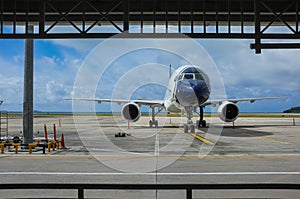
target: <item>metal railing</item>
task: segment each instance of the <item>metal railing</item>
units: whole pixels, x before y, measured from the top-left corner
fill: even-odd
[[[51,184],[47,183],[31,184],[27,184],[0,184],[0,190],[15,189],[13,190],[20,189],[65,189],[72,190],[70,189],[78,190],[78,199],[84,199],[84,190],[91,189],[96,190],[185,190],[187,199],[193,199],[193,190],[279,190],[300,190],[300,183],[265,183],[243,184],[81,184],[71,183],[67,184],[63,183],[53,183]]]
[[[1,137],[4,136],[8,137],[8,112],[6,111],[1,111],[0,109],[0,139],[1,141]],[[1,100],[0,102],[1,104]]]

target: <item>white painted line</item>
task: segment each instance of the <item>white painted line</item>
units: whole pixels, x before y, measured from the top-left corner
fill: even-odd
[[[198,176],[213,175],[211,176],[218,175],[300,175],[300,172],[278,172],[275,171],[271,172],[185,172],[177,173],[173,172],[167,173],[169,172],[163,173],[127,173],[107,172],[0,172],[0,175],[83,175],[104,176],[109,175],[109,176],[113,175],[118,176],[157,176],[155,175],[162,176],[187,176],[191,175],[194,176]]]
[[[155,156],[159,156],[159,132],[156,133],[155,147]]]
[[[119,150],[105,149],[89,148],[87,148],[90,153],[90,156],[94,156],[96,157],[100,155],[96,153],[103,152],[112,152],[111,156],[115,155],[117,156],[121,154],[134,155],[141,155],[148,156],[152,156],[154,155],[148,152],[148,153],[143,152],[143,153],[124,151]],[[86,155],[75,155],[79,157],[82,156],[88,156]],[[50,155],[53,156],[63,156],[61,155]],[[67,157],[68,157],[68,155],[64,155]],[[105,156],[106,155],[102,156],[105,157]],[[70,156],[72,156],[71,154]],[[109,154],[108,156],[110,156]]]

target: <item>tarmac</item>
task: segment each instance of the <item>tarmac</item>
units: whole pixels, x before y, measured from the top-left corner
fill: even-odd
[[[149,117],[143,117],[136,123],[128,123],[119,116],[89,116],[48,116],[34,118],[34,136],[44,137],[44,123],[47,127],[49,136],[53,134],[52,125],[56,124],[58,137],[64,134],[66,149],[60,149],[44,154],[39,150],[30,155],[26,152],[15,153],[6,149],[4,154],[0,154],[0,180],[2,184],[13,183],[100,183],[135,184],[151,183],[166,184],[237,183],[300,183],[300,118],[288,118],[284,117],[268,118],[239,118],[234,124],[230,123],[223,124],[219,118],[206,118],[209,126],[208,128],[198,129],[195,134],[183,132],[182,123],[187,119],[178,117],[157,117],[159,124],[159,128],[148,128]],[[286,190],[246,190],[193,191],[194,198],[299,198],[300,191]],[[180,190],[153,191],[134,190],[136,191],[118,190],[108,191],[88,190],[84,193],[86,198],[185,198],[185,192]],[[0,190],[0,198],[77,198],[77,192],[73,190],[61,190]],[[9,134],[13,136],[19,135],[22,128],[22,118],[10,118],[9,123]]]

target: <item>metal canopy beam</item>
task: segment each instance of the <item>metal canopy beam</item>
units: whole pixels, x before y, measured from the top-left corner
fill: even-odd
[[[44,38],[48,39],[55,38],[106,38],[119,33],[126,31],[136,37],[159,37],[166,38],[175,36],[169,33],[172,32],[183,33],[194,38],[227,38],[252,39],[255,41],[252,46],[258,54],[266,45],[260,45],[264,39],[300,39],[299,28],[299,0],[184,0],[83,0],[0,0],[0,38]],[[34,34],[30,34],[26,31],[29,23],[35,25]],[[144,33],[143,28],[150,29],[150,34]],[[158,28],[165,28],[166,30],[158,30]],[[294,49],[295,44],[290,46]],[[273,45],[279,48],[280,45]]]

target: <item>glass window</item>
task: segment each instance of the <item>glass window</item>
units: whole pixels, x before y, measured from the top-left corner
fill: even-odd
[[[203,76],[199,73],[196,73],[195,75],[195,79],[200,80],[204,80]]]
[[[194,77],[194,75],[192,74],[185,74],[184,77],[184,79],[193,79]]]
[[[175,81],[182,80],[183,79],[183,75],[181,74],[177,76],[174,80]]]

